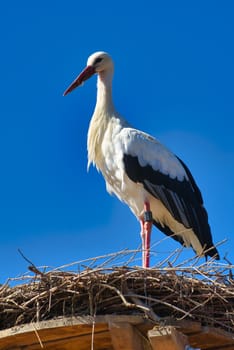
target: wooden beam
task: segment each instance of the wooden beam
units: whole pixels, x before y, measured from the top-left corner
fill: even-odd
[[[163,327],[165,328],[157,329],[153,329],[149,331],[148,332],[148,337],[152,346],[153,350],[184,350],[186,345],[189,345],[188,338],[187,336],[186,336],[182,333],[178,331],[173,327]]]
[[[113,349],[116,350],[151,350],[150,344],[149,343],[147,339],[133,326],[130,323],[126,322],[109,322],[109,329],[111,336]]]

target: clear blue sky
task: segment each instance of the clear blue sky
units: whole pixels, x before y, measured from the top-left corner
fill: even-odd
[[[13,0],[1,3],[0,20],[1,41],[0,70],[1,81],[0,88],[0,226],[1,242],[0,265],[0,284],[8,277],[13,277],[24,273],[28,265],[17,252],[18,247],[36,266],[47,265],[54,267],[74,261],[117,251],[125,248],[136,249],[140,243],[138,222],[126,206],[107,194],[102,176],[92,169],[87,174],[86,135],[96,96],[96,78],[87,81],[85,85],[66,97],[62,96],[63,92],[85,65],[88,56],[99,49],[109,52],[115,61],[115,74],[113,91],[116,108],[133,125],[155,136],[186,162],[193,174],[203,194],[215,243],[227,237],[229,241],[219,249],[222,257],[228,252],[228,258],[234,262],[233,198],[234,148],[233,128],[234,106],[234,1],[121,1],[19,1]],[[172,239],[154,249],[160,253],[154,257],[153,264],[161,255],[179,247]],[[165,237],[154,228],[152,240],[156,242]],[[186,249],[184,258],[190,254]]]

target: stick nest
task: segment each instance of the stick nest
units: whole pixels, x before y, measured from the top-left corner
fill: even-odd
[[[164,322],[168,319],[177,320],[187,319],[199,322],[203,325],[215,326],[228,331],[234,332],[234,281],[232,277],[232,266],[210,262],[200,265],[193,263],[186,267],[180,264],[173,267],[168,259],[149,269],[126,266],[109,266],[115,257],[121,253],[105,256],[105,262],[97,266],[92,266],[97,263],[97,258],[92,259],[92,263],[85,266],[79,262],[61,268],[48,271],[37,268],[33,265],[29,266],[30,276],[23,276],[17,279],[17,284],[11,287],[9,281],[0,287],[0,329],[5,329],[18,325],[61,317],[115,314],[142,314],[154,322]],[[65,271],[72,266],[76,271]]]

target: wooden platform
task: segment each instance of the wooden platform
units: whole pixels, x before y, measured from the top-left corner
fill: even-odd
[[[119,316],[109,315],[111,316],[98,316],[95,318],[87,316],[83,317],[62,318],[14,327],[6,330],[0,331],[0,350],[38,350],[42,349],[55,350],[149,350],[184,350],[185,345],[189,345],[193,348],[215,350],[234,350],[234,335],[209,327],[202,327],[199,323],[185,321],[183,322],[173,322],[164,326],[160,326],[151,322],[140,316],[123,315]]]

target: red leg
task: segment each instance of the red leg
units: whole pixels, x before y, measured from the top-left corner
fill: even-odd
[[[142,264],[144,268],[148,268],[149,267],[150,257],[150,244],[152,225],[152,214],[150,210],[150,205],[147,201],[144,204],[144,218],[140,220],[141,226],[142,247],[142,255],[143,253],[142,260]]]
[[[141,231],[142,247],[142,267],[145,267],[145,256],[146,252],[145,241],[145,232],[144,223],[144,219],[141,219],[140,221],[141,227]]]

